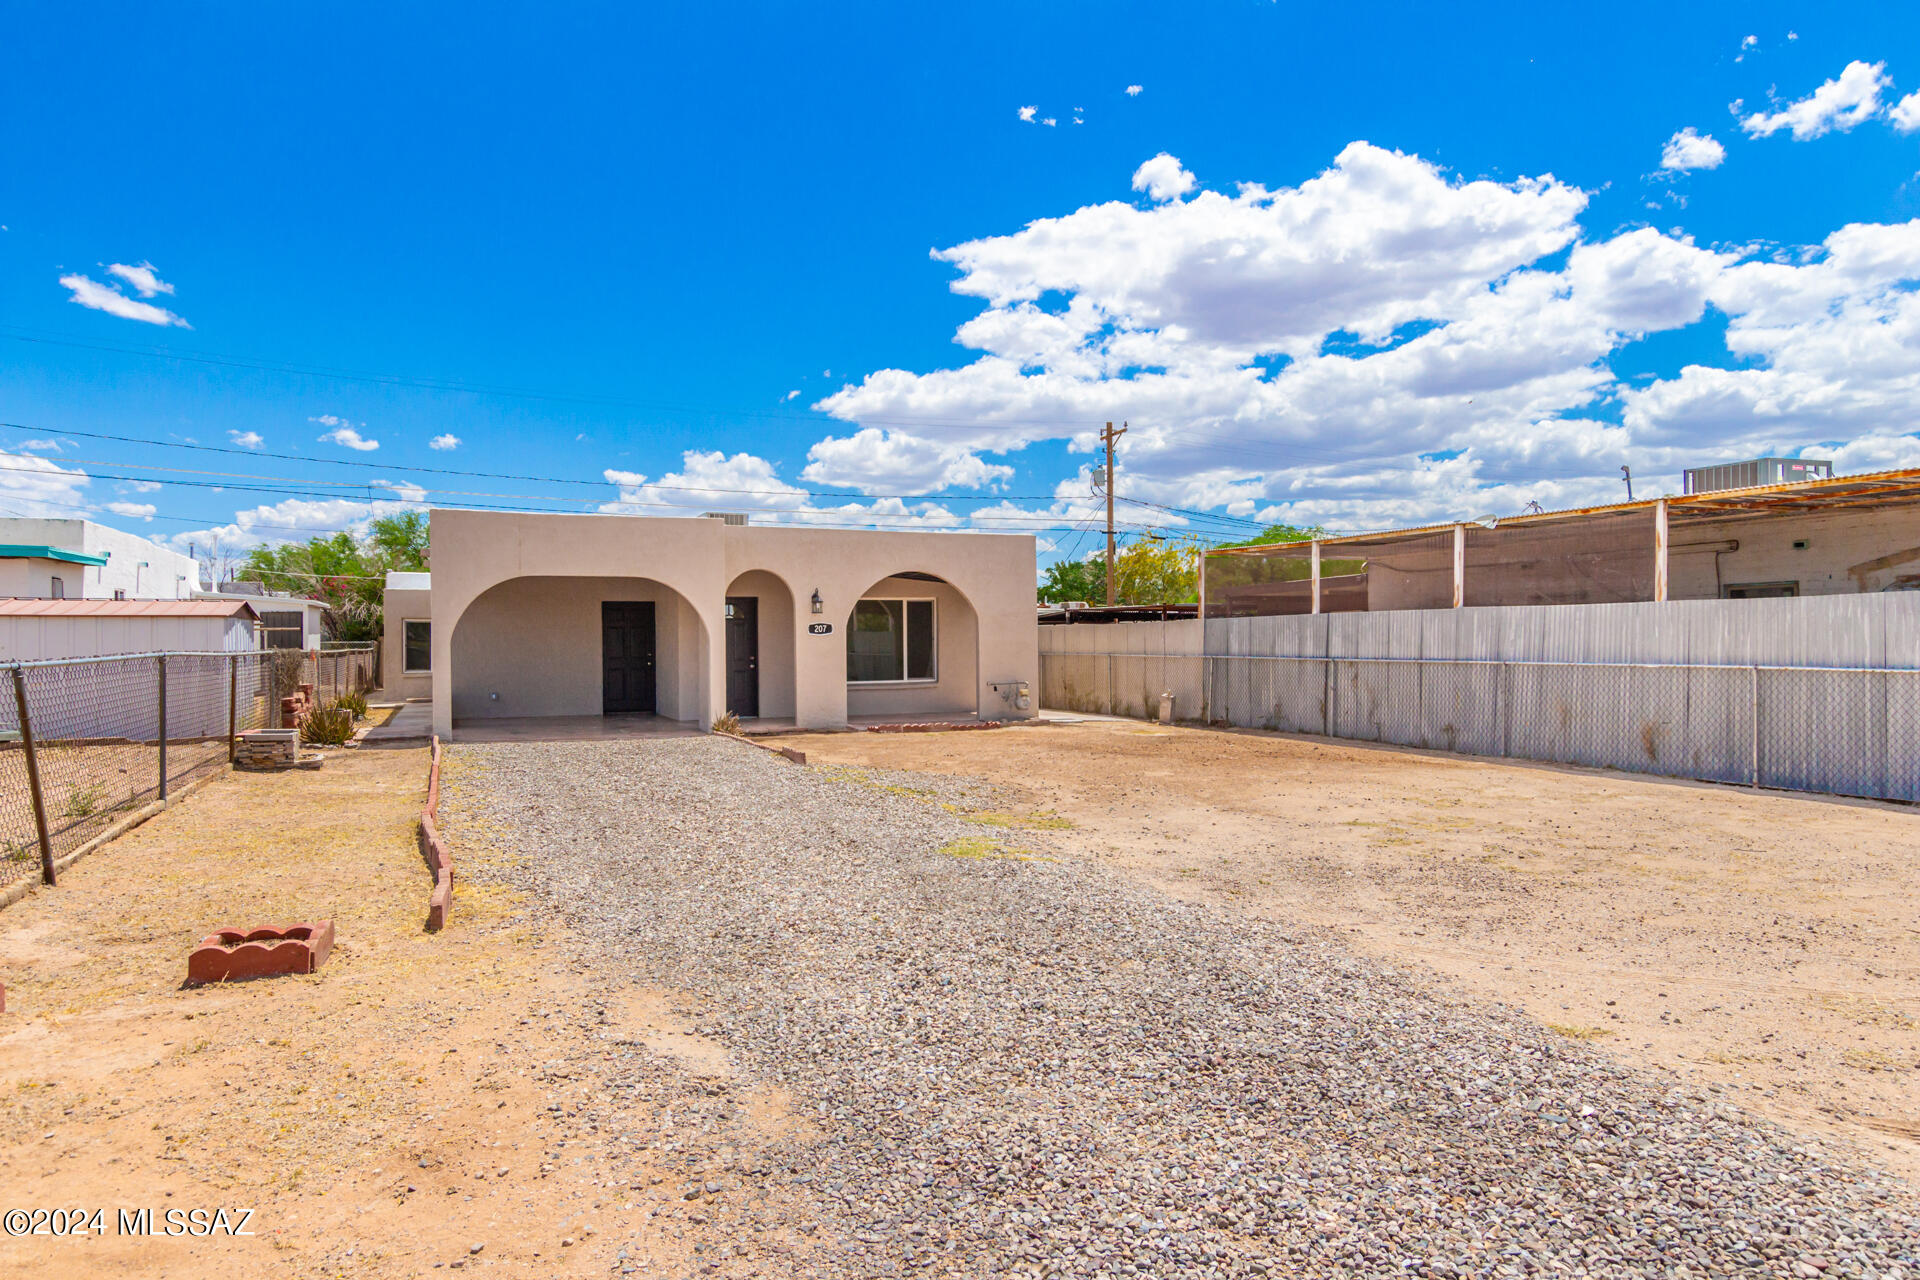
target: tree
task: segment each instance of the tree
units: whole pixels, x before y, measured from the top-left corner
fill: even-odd
[[[1254,537],[1238,542],[1219,544],[1216,549],[1305,541],[1326,537],[1326,530],[1319,526],[1299,527],[1283,524],[1272,524]]]
[[[1199,557],[1204,545],[1195,539],[1170,540],[1149,534],[1118,550],[1115,566],[1116,603],[1149,604],[1190,602],[1197,599]],[[1106,567],[1102,555],[1080,560],[1060,561],[1049,567],[1039,587],[1038,598],[1043,602],[1084,601],[1098,605],[1106,602]]]
[[[1072,601],[1099,603],[1105,601],[1105,568],[1103,560],[1063,560],[1049,566],[1038,590],[1038,599],[1045,604]]]
[[[1130,543],[1117,554],[1115,562],[1116,603],[1155,604],[1192,602],[1197,600],[1199,565],[1205,544],[1194,538],[1168,539],[1149,534]]]
[[[390,571],[422,571],[428,567],[429,524],[423,514],[411,511],[375,518],[362,539],[344,531],[329,537],[315,537],[306,542],[257,547],[250,552],[239,577],[291,595],[325,601],[333,617],[336,638],[349,640],[372,639],[381,634],[385,574]]]

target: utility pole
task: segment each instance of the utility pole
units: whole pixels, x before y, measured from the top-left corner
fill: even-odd
[[[1112,607],[1116,602],[1116,552],[1114,518],[1114,450],[1119,436],[1125,434],[1127,427],[1125,422],[1117,431],[1109,420],[1105,425],[1102,435],[1105,452],[1106,540],[1106,604]]]

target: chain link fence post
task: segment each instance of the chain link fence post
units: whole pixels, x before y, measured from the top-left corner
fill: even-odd
[[[30,721],[23,669],[17,665],[11,668],[19,727],[26,763],[32,807],[40,851],[43,882],[50,887],[57,883],[36,745]]]
[[[229,696],[227,738],[227,753],[229,765],[235,761],[237,749],[237,694],[240,657],[236,652],[229,658]]]
[[[1760,679],[1758,666],[1749,667],[1750,680],[1750,701],[1751,747],[1750,766],[1751,786],[1757,790],[1761,785],[1761,733],[1760,710]]]
[[[168,796],[168,772],[167,749],[168,726],[167,715],[167,657],[163,653],[156,658],[158,689],[158,799],[165,801]]]

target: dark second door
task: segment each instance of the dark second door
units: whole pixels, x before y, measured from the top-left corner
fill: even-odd
[[[727,710],[740,717],[759,716],[759,693],[757,663],[757,597],[727,597],[726,602]]]
[[[608,714],[640,712],[653,713],[656,709],[655,664],[655,612],[653,602],[625,602],[607,601],[602,603],[603,645],[603,712]]]

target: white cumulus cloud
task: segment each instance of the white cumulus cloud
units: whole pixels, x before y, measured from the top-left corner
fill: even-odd
[[[1138,84],[1131,84],[1126,87],[1125,92],[1128,96],[1138,97],[1143,91],[1143,86]]]
[[[816,444],[803,478],[881,491],[936,486],[952,468],[1052,439],[1091,456],[1104,419],[1131,420],[1121,452],[1126,494],[1146,501],[1352,529],[1617,499],[1623,461],[1650,485],[1676,487],[1681,466],[1829,443],[1841,457],[1850,442],[1884,438],[1877,455],[1897,456],[1920,422],[1920,222],[1842,227],[1820,245],[1762,254],[1709,247],[1652,227],[1595,235],[1581,226],[1586,194],[1546,175],[1506,182],[1458,179],[1423,159],[1353,142],[1327,170],[1289,187],[1239,183],[1236,196],[1205,190],[1183,200],[1094,204],[935,253],[956,269],[953,292],[983,300],[956,338],[975,355],[952,368],[875,370],[817,406],[855,429]],[[1612,361],[1646,335],[1694,326],[1712,307],[1726,317],[1725,348],[1668,377],[1616,377]],[[1033,514],[1059,515],[1091,500],[1091,482],[1083,472]]]
[[[228,434],[232,443],[242,448],[251,449],[259,449],[264,443],[264,437],[255,431],[246,431],[230,430]]]
[[[451,451],[457,449],[461,443],[460,438],[450,433],[434,436],[429,442],[429,448],[438,451]]]
[[[82,491],[89,482],[87,474],[79,468],[67,468],[34,453],[0,451],[0,514],[43,518],[75,516],[82,501]]]
[[[1889,120],[1899,132],[1910,133],[1920,129],[1920,91],[1916,91],[1900,99],[1889,111]]]
[[[1195,177],[1183,167],[1178,159],[1163,151],[1142,164],[1132,176],[1132,190],[1146,192],[1151,200],[1158,202],[1174,200],[1192,191],[1196,185]]]
[[[1876,115],[1881,110],[1881,92],[1892,85],[1884,73],[1884,63],[1869,64],[1858,60],[1849,63],[1837,78],[1826,81],[1810,95],[1774,112],[1756,112],[1742,119],[1741,126],[1749,136],[1764,137],[1788,129],[1795,140],[1814,139],[1835,129],[1848,130]]]
[[[153,504],[116,501],[105,504],[105,509],[111,513],[125,518],[134,519],[151,520],[157,509]]]
[[[176,293],[174,286],[158,277],[151,263],[144,261],[136,266],[118,263],[110,264],[106,269],[109,273],[132,285],[142,298],[150,298],[163,293],[169,295]]]
[[[967,449],[930,441],[907,433],[867,427],[847,437],[827,437],[811,447],[802,480],[833,488],[848,487],[868,493],[895,491],[920,494],[951,488],[993,488],[1013,478],[1012,467],[987,462]]]
[[[1725,147],[1712,137],[1698,133],[1691,125],[1675,133],[1664,146],[1661,158],[1661,169],[1682,172],[1700,169],[1716,169],[1725,159]]]
[[[318,438],[321,442],[337,444],[356,451],[371,451],[379,448],[379,441],[361,435],[358,429],[346,420],[335,415],[328,414],[310,418],[311,422],[332,428]]]
[[[1038,109],[1037,105],[1020,106],[1017,111],[1018,117],[1021,121],[1030,123],[1035,122]]]
[[[172,312],[156,305],[139,301],[128,296],[115,286],[99,282],[86,275],[76,273],[59,276],[58,283],[70,291],[69,301],[85,307],[128,319],[161,326],[191,328],[186,320]]]

